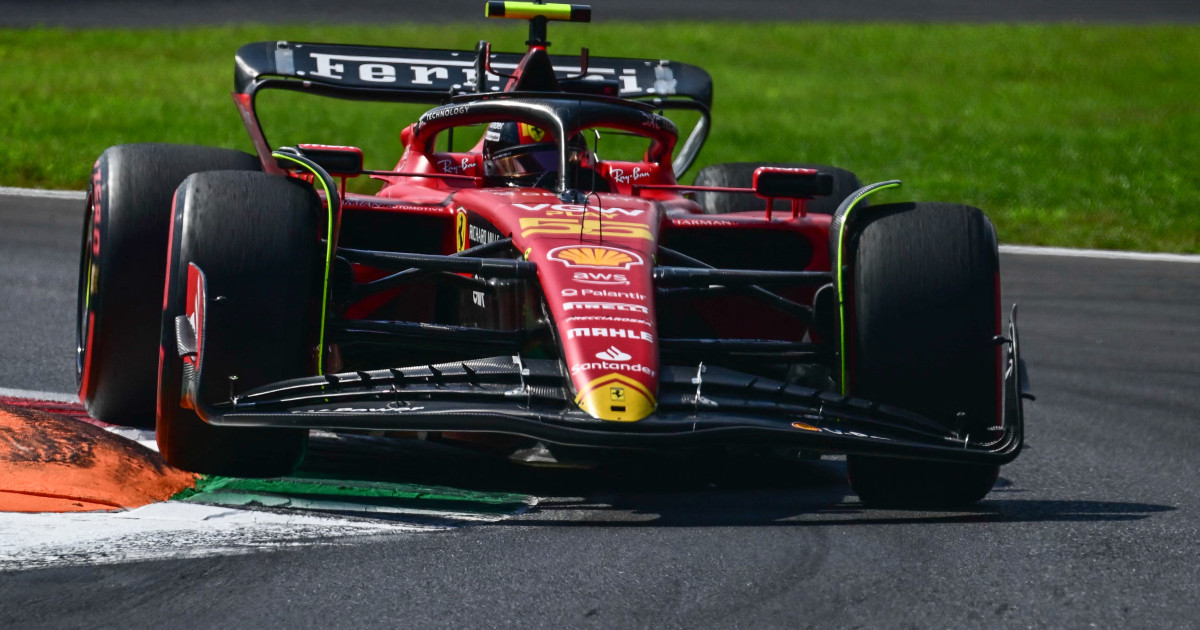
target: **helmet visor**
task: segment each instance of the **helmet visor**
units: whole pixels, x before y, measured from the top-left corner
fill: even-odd
[[[493,174],[506,177],[516,177],[542,174],[548,172],[557,172],[559,168],[559,156],[557,143],[538,143],[511,147],[495,152],[491,157],[491,164],[493,168]],[[567,164],[579,165],[585,161],[586,149],[572,146],[567,146]]]

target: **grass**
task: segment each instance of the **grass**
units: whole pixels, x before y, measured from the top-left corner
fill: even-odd
[[[1200,28],[1183,26],[711,24],[713,23],[561,25],[551,31],[554,53],[573,53],[586,44],[595,55],[667,57],[706,67],[715,81],[714,130],[697,166],[722,161],[804,161],[834,164],[856,171],[864,181],[899,178],[906,186],[888,198],[958,201],[980,206],[994,219],[1003,241],[1032,244],[1200,253]],[[525,33],[519,24],[459,26],[317,27],[233,27],[180,30],[0,30],[0,185],[82,189],[93,159],[108,145],[153,140],[251,148],[230,100],[233,51],[247,41],[283,39],[471,49],[479,37],[492,40],[497,50],[520,50]],[[261,113],[274,140],[360,144],[372,166],[391,166],[399,152],[398,132],[420,112],[418,107],[345,103],[291,94],[262,97]]]

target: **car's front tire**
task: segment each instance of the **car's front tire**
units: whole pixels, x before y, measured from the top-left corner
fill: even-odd
[[[174,224],[161,328],[158,392],[157,441],[163,457],[174,466],[197,472],[234,476],[268,477],[289,474],[301,463],[307,442],[307,430],[219,427],[204,422],[194,410],[180,405],[185,369],[178,347],[176,319],[196,308],[187,303],[190,264],[205,277],[204,311],[198,334],[206,390],[194,392],[199,401],[209,404],[229,399],[230,377],[238,377],[232,386],[239,393],[274,381],[312,375],[320,292],[321,246],[319,238],[319,200],[309,184],[273,174],[222,171],[194,174],[180,185],[172,211]],[[191,286],[194,301],[197,286]]]
[[[82,240],[77,305],[76,347],[76,372],[79,397],[91,417],[110,423],[150,427],[154,425],[158,330],[172,196],[180,182],[191,173],[217,169],[260,170],[258,158],[236,150],[197,146],[160,144],[131,144],[112,147],[103,152],[92,170]]]
[[[899,203],[873,207],[855,227],[849,246],[853,285],[849,289],[850,389],[855,395],[920,413],[968,436],[975,445],[991,439],[1000,416],[1001,350],[995,341],[999,331],[999,273],[996,234],[988,218],[977,208],[943,203]],[[998,466],[932,462],[849,455],[847,467],[851,486],[865,503],[877,506],[914,507],[947,507],[973,503],[986,496],[998,475]]]

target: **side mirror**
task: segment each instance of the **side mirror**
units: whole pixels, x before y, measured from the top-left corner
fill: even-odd
[[[361,149],[356,147],[313,144],[299,144],[298,149],[300,154],[318,164],[333,177],[355,177],[361,174],[363,170],[363,155]]]
[[[765,198],[791,198],[808,199],[832,194],[834,180],[831,174],[821,173],[814,169],[771,167],[759,167],[754,172],[752,185],[756,195]]]

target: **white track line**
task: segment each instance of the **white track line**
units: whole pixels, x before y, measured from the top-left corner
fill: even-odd
[[[0,187],[0,195],[21,197],[72,200],[83,200],[87,198],[87,193],[83,191],[71,191],[32,189],[9,187]]]
[[[65,566],[107,564],[169,558],[187,558],[251,553],[255,551],[301,545],[328,544],[370,535],[440,531],[452,528],[460,523],[435,524],[340,517],[309,513],[242,509],[172,501],[121,512],[43,513],[0,513],[0,571]]]
[[[1184,263],[1200,263],[1200,255],[1102,250],[1045,247],[1014,245],[1001,245],[999,249],[1001,253],[1019,255],[1105,259]]]
[[[1200,263],[1200,255],[1173,254],[1161,253],[1062,248],[1014,245],[1000,245],[1001,253],[1021,255],[1126,260],[1185,263]],[[86,200],[87,192],[0,187],[0,195],[36,198],[74,200]]]
[[[79,402],[78,394],[72,393],[65,393],[18,389],[13,389],[0,387],[0,397],[20,398],[33,400],[66,403],[74,403]]]

